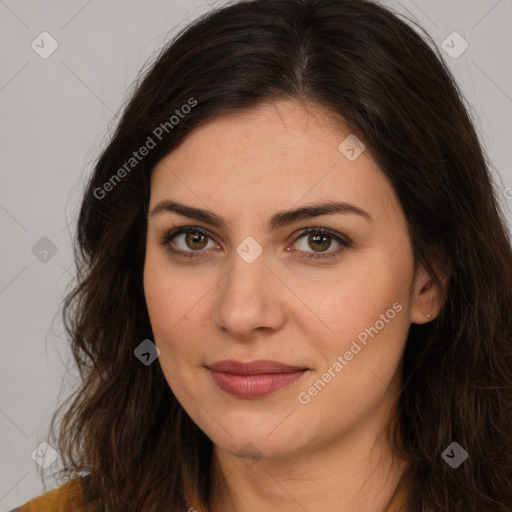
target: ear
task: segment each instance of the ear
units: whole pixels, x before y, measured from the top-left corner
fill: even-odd
[[[430,275],[420,263],[419,263],[413,284],[411,306],[410,312],[411,316],[411,323],[422,324],[429,322],[436,318],[440,311],[443,305],[443,291],[446,290],[446,278],[442,278],[444,290],[440,290]]]

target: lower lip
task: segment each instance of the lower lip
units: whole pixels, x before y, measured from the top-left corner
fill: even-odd
[[[305,374],[307,370],[296,371],[283,373],[275,373],[252,375],[242,375],[216,371],[209,369],[210,374],[220,389],[230,394],[241,398],[250,399],[259,398],[270,394],[275,391],[291,384],[297,380]]]

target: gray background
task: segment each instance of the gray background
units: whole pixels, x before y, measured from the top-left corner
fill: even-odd
[[[51,414],[74,385],[76,374],[69,366],[69,354],[60,316],[60,307],[66,288],[73,280],[72,240],[82,187],[114,123],[113,117],[127,96],[129,86],[144,63],[179,29],[200,14],[224,2],[180,0],[121,1],[108,0],[58,1],[0,0],[0,43],[2,62],[0,70],[0,226],[1,230],[0,281],[1,340],[0,399],[0,512],[20,504],[52,487],[54,482],[43,488],[32,452],[46,437]],[[469,42],[468,50],[455,60],[441,49],[472,110],[472,116],[496,173],[502,202],[510,224],[512,220],[512,145],[510,141],[512,130],[512,30],[512,0],[402,0],[381,2],[419,22],[439,45],[455,30]],[[45,30],[58,42],[58,49],[47,59],[42,59],[30,45]],[[51,246],[57,252],[45,254],[40,250]]]

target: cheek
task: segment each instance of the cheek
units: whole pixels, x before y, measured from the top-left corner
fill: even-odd
[[[161,352],[160,363],[166,369],[176,369],[191,358],[198,358],[200,353],[198,344],[202,338],[201,334],[205,329],[199,322],[207,316],[204,308],[207,303],[204,291],[209,289],[207,284],[200,283],[200,278],[191,273],[180,272],[170,266],[168,262],[157,256],[148,253],[144,270],[144,292],[155,343]]]
[[[146,303],[154,336],[155,336],[157,345],[161,344],[164,339],[172,338],[172,334],[177,325],[184,320],[187,311],[186,307],[188,290],[177,273],[173,272],[154,251],[149,250],[146,255],[143,280]]]
[[[147,262],[144,271],[144,290],[146,302],[153,332],[157,338],[164,332],[172,327],[176,314],[180,312],[176,311],[177,302],[175,299],[176,295],[169,286],[168,279],[164,271],[159,271],[157,267]]]
[[[344,353],[350,349],[353,341],[359,339],[361,347],[369,346],[369,340],[386,340],[387,352],[393,346],[399,351],[409,326],[407,312],[409,308],[409,291],[412,275],[412,264],[406,257],[397,260],[383,258],[381,253],[375,260],[375,264],[369,265],[367,261],[360,267],[352,266],[350,272],[341,272],[334,274],[332,279],[323,280],[314,287],[304,281],[296,292],[315,314],[313,324],[311,315],[302,316],[302,331],[309,332],[319,351],[326,357],[326,363],[336,355]],[[372,342],[376,346],[383,345]],[[319,329],[317,333],[311,331]]]
[[[311,295],[304,300],[319,307],[314,311],[335,334],[322,327],[323,336],[313,331],[311,324],[304,320],[300,328],[308,333],[316,354],[320,356],[313,375],[301,388],[297,398],[308,417],[325,416],[325,424],[331,424],[335,435],[341,412],[347,425],[360,420],[361,416],[381,403],[396,374],[409,328],[408,313],[408,293],[410,282],[410,269],[405,265],[395,265],[381,259],[378,266],[365,266],[364,270],[338,275],[338,282],[324,282],[323,294]]]

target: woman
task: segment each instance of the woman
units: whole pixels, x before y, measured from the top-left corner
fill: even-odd
[[[78,223],[78,287],[65,299],[64,318],[84,383],[65,410],[55,443],[64,455],[66,484],[16,509],[20,512],[43,509],[93,511],[254,511],[266,510],[506,512],[512,509],[512,367],[511,363],[512,253],[503,215],[499,209],[486,159],[455,83],[440,58],[415,31],[382,6],[364,0],[258,0],[230,5],[200,18],[165,49],[137,87],[108,146],[99,159],[85,193]]]

